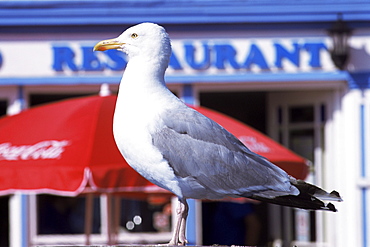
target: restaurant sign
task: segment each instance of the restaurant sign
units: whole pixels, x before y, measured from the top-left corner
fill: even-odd
[[[330,71],[335,69],[331,61],[326,39],[243,39],[184,40],[172,40],[173,49],[167,74],[179,74],[183,75],[202,74],[213,74],[243,72],[261,73],[266,72],[297,72],[317,70]],[[0,42],[0,55],[2,62],[0,69],[0,77],[23,76],[64,76],[89,74],[94,76],[105,75],[121,74],[127,63],[127,57],[122,52],[115,50],[110,50],[103,52],[93,52],[94,41],[44,41],[20,42]]]

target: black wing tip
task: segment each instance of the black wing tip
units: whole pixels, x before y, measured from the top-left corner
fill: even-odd
[[[332,203],[328,203],[324,209],[323,207],[323,209],[334,212],[337,212],[337,210],[333,204]]]
[[[339,202],[340,201],[344,201],[343,200],[340,195],[339,192],[338,192],[334,190],[331,192],[330,191],[330,195],[333,197],[337,198]]]

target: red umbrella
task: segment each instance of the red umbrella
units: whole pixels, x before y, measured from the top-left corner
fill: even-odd
[[[112,122],[116,99],[116,96],[89,96],[45,105],[26,110],[16,115],[0,118],[0,194],[9,194],[17,191],[43,193],[48,193],[73,196],[85,192],[117,192],[139,195],[143,192],[166,193],[166,191],[152,184],[138,174],[124,161],[115,144],[112,131]],[[198,111],[219,123],[240,139],[243,143],[253,151],[264,156],[296,178],[304,179],[309,172],[305,160],[259,132],[238,121],[220,113],[201,107],[194,107]]]

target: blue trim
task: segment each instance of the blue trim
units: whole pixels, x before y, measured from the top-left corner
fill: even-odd
[[[151,0],[142,1],[136,0],[119,1],[115,0],[80,1],[60,0],[58,1],[0,1],[0,21],[2,26],[24,26],[41,25],[45,26],[56,25],[100,25],[133,24],[145,21],[157,22],[163,24],[236,23],[283,23],[290,22],[294,23],[311,22],[331,22],[337,20],[337,13],[343,13],[343,19],[348,22],[370,22],[370,1],[362,0],[320,1],[310,1],[306,0],[298,1],[289,0],[281,1],[268,0],[260,1],[256,0],[252,1],[235,0],[226,2],[222,0],[199,0],[185,1]]]
[[[365,136],[366,138],[365,116],[365,106],[366,105],[362,104],[360,106],[360,136],[361,154],[361,176],[365,178],[366,176],[366,143]]]
[[[368,229],[367,222],[367,190],[366,188],[362,188],[361,190],[362,206],[362,241],[362,245],[363,247],[367,247],[368,245],[368,238],[367,233]]]
[[[184,102],[188,104],[194,105],[195,101],[194,97],[194,93],[193,86],[190,84],[184,84],[183,87],[183,92],[182,97],[181,97]]]
[[[20,106],[21,109],[19,110],[24,110],[25,108],[24,90],[22,85],[21,85],[19,86],[18,87],[18,96],[17,100],[19,101],[21,105]]]
[[[183,74],[171,75],[166,76],[166,80],[168,84],[182,84],[184,83],[189,84],[212,83],[237,83],[260,82],[283,82],[318,81],[328,82],[329,81],[340,81],[347,82],[351,78],[347,72],[343,71],[338,71],[336,72],[324,72],[290,73],[278,72],[280,73],[268,73],[270,72],[256,74],[254,73],[217,74],[213,75],[205,74],[187,75]],[[113,84],[118,84],[121,79],[121,75],[113,76],[66,76],[44,77],[5,77],[0,79],[0,85],[67,85],[90,84],[100,84],[104,83]]]
[[[199,243],[196,243],[196,230],[197,232],[196,225],[196,203],[195,199],[189,199],[188,198],[187,203],[188,201],[189,211],[187,219],[186,236],[188,241],[188,245],[195,245]]]
[[[28,210],[29,206],[28,195],[22,194],[21,195],[21,222],[22,226],[21,235],[21,247],[28,247],[29,245],[29,238],[28,234],[29,230],[29,226],[28,217],[29,219]]]
[[[365,135],[366,131],[365,116],[365,105],[361,103],[360,108],[360,145],[361,145],[360,149],[361,155],[360,153],[361,165],[361,178],[366,179],[366,142]],[[362,245],[363,247],[367,247],[368,245],[368,238],[367,234],[368,230],[367,221],[368,223],[367,216],[368,218],[367,207],[367,193],[368,189],[366,187],[361,189],[362,205],[362,240],[363,244]]]
[[[21,226],[22,224],[20,240],[21,238],[21,243],[20,247],[28,247],[29,245],[29,234],[28,236],[29,228],[29,212],[28,214],[29,203],[28,199],[29,199],[28,195],[24,194],[20,194],[20,204]],[[17,100],[19,101],[20,105],[20,110],[24,110],[25,108],[24,89],[22,85],[21,85],[19,86],[18,87],[18,96]]]
[[[234,83],[257,82],[288,82],[311,81],[342,81],[346,82],[349,78],[348,73],[343,71],[336,72],[329,72],[295,73],[286,73],[282,72],[276,73],[243,73],[223,74],[207,75],[203,74],[193,75],[170,75],[166,77],[168,83],[192,83],[196,84],[203,83]]]
[[[44,77],[15,77],[1,78],[0,85],[67,85],[90,84],[100,84],[104,83],[113,84],[118,84],[121,79],[121,75],[119,76],[95,77],[83,76],[66,76]]]
[[[366,89],[370,88],[370,72],[359,72],[355,73],[350,73],[349,80],[348,79],[349,87],[349,88],[354,89]]]

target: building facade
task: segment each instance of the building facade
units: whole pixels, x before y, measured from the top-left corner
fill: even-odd
[[[0,1],[0,110],[2,114],[12,114],[23,108],[68,97],[97,94],[102,83],[109,83],[112,92],[117,92],[120,79],[128,60],[120,51],[93,52],[92,48],[97,41],[118,36],[127,27],[143,22],[153,22],[163,25],[171,37],[173,51],[166,77],[169,89],[187,102],[209,107],[234,117],[267,134],[312,162],[311,173],[307,180],[330,191],[334,189],[340,192],[345,202],[336,204],[338,213],[310,212],[266,205],[259,208],[262,225],[260,244],[272,244],[276,246],[370,246],[369,193],[370,99],[370,5],[366,0],[314,1],[224,1],[120,1],[110,0],[106,1]],[[345,65],[338,65],[333,54],[336,47],[331,31],[338,22],[347,25],[339,35],[348,35]],[[7,216],[15,230],[24,219],[18,214],[25,208],[25,195],[13,195],[0,200],[0,207],[8,209],[8,203],[19,208]],[[10,237],[8,241],[14,246],[27,246],[35,235],[9,230]]]

